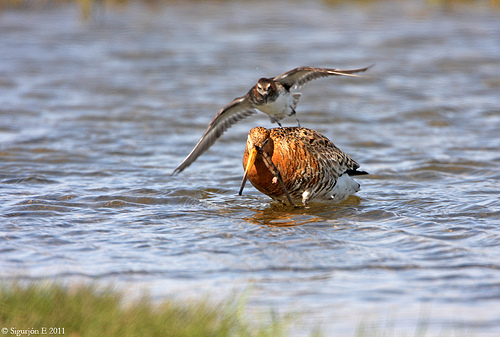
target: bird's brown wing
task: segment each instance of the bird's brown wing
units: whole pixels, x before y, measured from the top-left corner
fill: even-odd
[[[332,76],[345,76],[360,77],[354,73],[366,71],[374,65],[369,66],[364,68],[356,69],[331,69],[327,68],[305,67],[299,67],[291,70],[281,75],[274,78],[274,80],[280,83],[288,90],[292,87],[296,89],[301,87],[311,81],[318,78]]]
[[[178,167],[172,172],[175,174],[182,172],[187,167],[193,163],[198,157],[211,147],[214,143],[230,126],[243,119],[257,112],[250,103],[246,96],[243,96],[235,99],[228,105],[220,110],[219,112],[211,122],[203,135],[194,148]]]
[[[296,128],[294,130],[296,139],[301,139],[300,143],[307,149],[306,151],[311,158],[315,158],[325,170],[331,172],[336,179],[344,173],[354,172],[358,172],[359,164],[347,154],[340,149],[330,140],[315,130],[304,128]]]

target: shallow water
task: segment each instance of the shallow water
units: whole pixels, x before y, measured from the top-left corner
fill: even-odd
[[[130,290],[149,289],[157,298],[195,296],[208,293],[222,298],[236,289],[249,290],[249,307],[301,313],[291,334],[300,336],[318,325],[328,335],[353,335],[361,322],[392,332],[412,334],[418,321],[424,321],[430,334],[455,332],[484,336],[500,334],[500,136],[500,12],[486,6],[460,6],[444,9],[415,2],[378,2],[329,6],[317,1],[269,2],[179,3],[152,8],[135,5],[119,10],[97,9],[92,19],[81,22],[76,5],[0,11],[0,238],[1,274],[4,279],[55,279],[65,282],[96,280],[120,285]],[[244,93],[262,76],[275,76],[300,65],[346,68],[362,67],[375,63],[364,78],[331,78],[319,80],[304,88],[297,113],[302,125],[320,131],[361,164],[371,175],[358,178],[363,190],[343,203],[294,209],[276,204],[248,184],[242,197],[237,194],[243,171],[241,161],[248,131],[256,125],[272,127],[264,114],[239,122],[180,176],[169,175],[191,150],[218,109]],[[294,118],[283,121],[294,126]]]

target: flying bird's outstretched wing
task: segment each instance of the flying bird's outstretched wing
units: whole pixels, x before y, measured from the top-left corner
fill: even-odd
[[[298,94],[291,94],[293,98],[293,107],[283,100],[279,100],[278,108],[269,102],[264,104],[252,102],[252,89],[247,95],[237,98],[219,112],[211,122],[204,134],[194,148],[184,160],[173,172],[174,175],[181,172],[191,164],[213,144],[230,126],[243,119],[249,116],[257,113],[257,108],[260,109],[265,106],[267,110],[260,110],[267,114],[277,122],[281,115],[275,116],[277,114],[281,113],[281,109],[294,111],[298,98]],[[291,87],[298,88],[315,79],[334,75],[341,76],[349,76],[360,77],[353,73],[363,72],[373,66],[363,68],[346,70],[309,67],[301,67],[294,69],[272,79],[278,82],[286,89],[278,93],[277,97],[281,97],[290,95],[289,91]]]
[[[243,119],[257,112],[252,106],[247,97],[243,96],[234,100],[228,105],[219,111],[219,112],[211,122],[203,135],[194,148],[184,160],[172,173],[175,174],[182,172],[187,167],[193,163],[198,157],[211,147],[214,143],[230,126]]]
[[[318,78],[332,76],[346,76],[359,77],[358,75],[354,75],[354,73],[363,72],[367,70],[373,66],[373,65],[367,67],[358,69],[350,69],[346,70],[338,69],[318,68],[314,67],[299,67],[289,71],[281,75],[274,78],[274,80],[280,83],[288,90],[292,87],[296,89],[301,87],[311,81]]]

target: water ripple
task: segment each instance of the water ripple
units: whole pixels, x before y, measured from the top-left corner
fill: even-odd
[[[418,317],[420,305],[438,307],[429,320],[435,325],[450,324],[452,312],[467,313],[465,323],[483,336],[499,328],[498,304],[500,277],[498,220],[500,216],[499,96],[498,91],[500,21],[497,12],[460,3],[440,11],[423,3],[378,1],[368,6],[357,4],[329,5],[319,2],[276,2],[230,2],[176,3],[158,7],[153,15],[136,4],[118,14],[106,11],[95,22],[74,22],[77,6],[71,2],[39,10],[3,10],[0,43],[0,236],[1,272],[4,278],[78,280],[86,279],[148,286],[159,296],[178,296],[206,289],[212,293],[250,284],[254,287],[250,303],[279,309],[300,308],[310,322],[326,319],[327,335],[353,335],[331,323],[363,316],[372,304],[378,312],[396,307],[403,308],[403,315]],[[298,209],[276,203],[248,185],[242,197],[237,194],[243,171],[241,160],[249,128],[259,125],[270,127],[269,119],[261,113],[235,125],[181,175],[169,175],[196,143],[217,110],[248,90],[258,77],[277,75],[299,65],[357,67],[377,63],[365,79],[321,79],[301,89],[302,96],[298,112],[301,124],[323,133],[371,174],[360,178],[361,192],[338,205],[312,204]]]

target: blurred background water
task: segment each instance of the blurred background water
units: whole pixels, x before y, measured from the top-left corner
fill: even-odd
[[[500,11],[487,2],[437,4],[418,1],[360,1],[331,3],[318,1],[228,1],[218,2],[131,3],[119,9],[96,5],[87,20],[81,20],[82,10],[72,2],[1,10],[0,15],[0,272],[3,279],[53,279],[65,282],[97,281],[116,284],[132,291],[147,289],[157,298],[196,296],[207,293],[223,297],[235,290],[248,289],[250,307],[300,313],[291,335],[303,335],[318,326],[328,335],[353,335],[360,323],[378,325],[396,334],[413,332],[418,321],[425,321],[429,335],[452,331],[479,336],[497,336],[500,332]],[[371,175],[358,178],[363,190],[343,203],[294,209],[276,204],[248,185],[242,197],[237,194],[243,171],[241,161],[248,131],[256,125],[272,127],[264,114],[248,118],[229,129],[215,145],[179,176],[169,175],[194,146],[217,111],[236,97],[245,94],[258,78],[274,76],[303,65],[343,68],[363,67],[375,63],[364,78],[331,78],[314,81],[304,89],[297,113],[303,126],[320,131],[361,164]],[[283,125],[296,125],[292,117]]]

